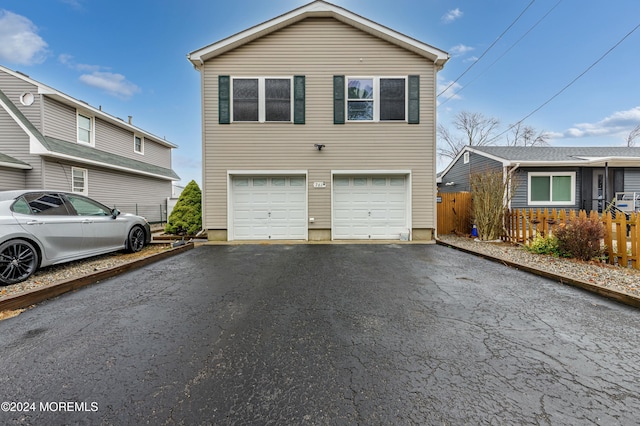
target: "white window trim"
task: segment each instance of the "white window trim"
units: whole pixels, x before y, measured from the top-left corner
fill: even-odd
[[[81,144],[86,145],[95,146],[95,117],[92,115],[81,111],[77,111],[76,120],[77,142]],[[89,129],[90,133],[90,139],[89,143],[80,140],[79,133],[80,128],[79,123],[79,117],[81,116],[90,119],[90,124],[91,128]]]
[[[562,206],[575,205],[576,189],[576,172],[529,172],[527,180],[527,204],[533,206],[544,206],[551,205]],[[570,176],[571,180],[571,201],[531,201],[531,178],[535,176],[549,176],[551,179],[555,176]],[[553,188],[551,184],[550,193],[550,198],[553,199],[553,194],[552,192]]]
[[[396,123],[408,123],[408,82],[409,78],[406,74],[405,76],[345,76],[345,118],[347,123],[369,123],[373,122]],[[405,120],[380,120],[380,79],[405,79]],[[373,80],[373,102],[374,112],[373,120],[349,120],[348,115],[348,105],[349,101],[348,94],[349,80],[362,80],[364,79],[369,79]]]
[[[83,168],[72,167],[71,170],[71,192],[84,195],[88,195],[88,170]],[[74,172],[75,172],[78,171],[82,173],[84,178],[84,185],[82,191],[77,191],[75,187],[74,186]]]
[[[467,150],[463,155],[463,164],[468,164],[470,159],[470,154]]]
[[[262,77],[250,76],[232,76],[230,80],[230,108],[231,122],[246,123],[293,123],[294,113],[294,85],[293,76],[266,76]],[[246,121],[234,121],[233,112],[234,103],[233,90],[233,84],[236,79],[258,79],[258,122]],[[277,79],[290,80],[290,121],[266,121],[266,107],[265,88],[267,79]]]
[[[140,136],[141,135],[134,134],[133,149],[136,154],[144,155],[144,151],[145,141],[144,137]],[[139,138],[140,140],[141,145],[139,146],[141,147],[140,151],[136,150],[136,138]]]

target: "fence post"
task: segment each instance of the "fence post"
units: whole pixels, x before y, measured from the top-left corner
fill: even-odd
[[[631,213],[630,218],[629,224],[630,228],[631,254],[632,267],[635,269],[640,269],[640,248],[639,244],[640,240],[640,214]]]

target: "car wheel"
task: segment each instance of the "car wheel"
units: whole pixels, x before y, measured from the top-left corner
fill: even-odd
[[[143,228],[139,226],[134,226],[130,231],[128,236],[127,243],[127,250],[131,253],[140,251],[144,247],[145,243],[145,232]]]
[[[27,279],[36,271],[39,261],[38,253],[32,244],[24,240],[18,239],[7,241],[0,245],[0,284],[7,285],[18,283]]]

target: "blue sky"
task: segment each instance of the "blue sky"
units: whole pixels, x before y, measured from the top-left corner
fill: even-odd
[[[304,0],[248,0],[228,1],[206,0],[2,0],[0,7],[0,65],[26,73],[30,77],[121,118],[132,115],[134,124],[180,146],[173,154],[173,168],[182,178],[182,186],[193,179],[201,183],[201,142],[200,77],[185,57],[188,53],[308,3]],[[459,0],[333,0],[335,4],[402,33],[449,52],[452,57],[438,76],[441,91],[468,70],[438,101],[438,121],[447,127],[459,111],[477,112],[500,119],[502,132],[541,106],[592,65],[640,23],[640,2],[636,0]],[[639,28],[568,88],[523,123],[550,134],[552,146],[623,146],[625,137],[640,121],[640,32]]]

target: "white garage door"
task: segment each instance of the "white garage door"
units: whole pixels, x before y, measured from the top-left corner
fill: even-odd
[[[335,239],[400,239],[400,234],[408,234],[407,215],[407,179],[403,176],[363,176],[349,177],[335,176],[333,183],[333,235]]]
[[[302,176],[237,176],[232,178],[232,215],[233,239],[238,240],[295,239],[306,239],[307,235],[306,210],[306,178]]]

